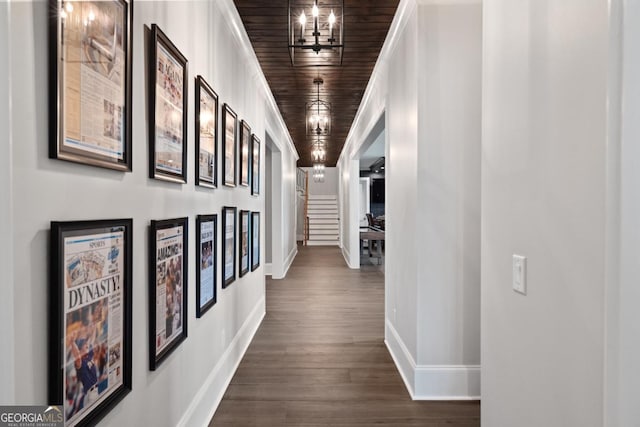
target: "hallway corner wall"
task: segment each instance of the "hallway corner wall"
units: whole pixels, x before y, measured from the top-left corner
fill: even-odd
[[[4,127],[5,113],[0,120],[0,135],[10,132],[10,143],[1,147],[2,160],[1,176],[0,193],[3,197],[7,188],[12,194],[0,208],[0,220],[7,220],[11,238],[1,252],[0,268],[12,263],[3,275],[2,309],[7,302],[15,308],[8,332],[1,325],[2,403],[47,404],[48,263],[50,221],[133,218],[132,345],[132,391],[103,418],[103,425],[206,426],[266,310],[264,257],[259,268],[222,290],[220,277],[222,258],[221,207],[235,205],[238,209],[265,212],[264,191],[256,198],[247,187],[206,189],[194,186],[194,76],[201,74],[218,94],[221,108],[227,102],[261,140],[261,186],[264,190],[264,167],[266,131],[268,127],[283,156],[283,222],[283,250],[287,255],[295,253],[295,167],[297,153],[260,69],[232,0],[209,1],[199,0],[186,2],[144,1],[134,2],[133,18],[132,129],[133,172],[125,173],[48,158],[48,32],[49,2],[40,1],[0,3],[1,37],[7,12],[12,37],[0,39],[0,54],[8,46],[8,70],[0,69],[0,93],[7,89],[7,71],[11,73],[10,126]],[[180,185],[148,178],[147,96],[144,27],[156,23],[188,59],[187,184]],[[188,337],[153,371],[149,371],[149,305],[148,238],[150,221],[185,216],[189,218],[188,252]],[[201,319],[195,317],[195,215],[218,213],[217,260],[217,303]],[[4,361],[20,380],[4,382]],[[5,97],[1,97],[0,112],[6,113]],[[13,352],[6,361],[5,348]],[[260,253],[265,254],[264,237]],[[5,249],[13,255],[5,259]],[[263,213],[261,229],[266,225]]]
[[[480,243],[480,178],[481,36],[482,18],[480,1],[447,2],[423,0],[419,1],[401,1],[395,18],[341,156],[341,189],[348,188],[352,179],[345,168],[357,155],[380,117],[385,116],[386,195],[385,318],[386,343],[413,399],[478,399],[480,394],[480,347],[479,343],[480,291],[479,253]],[[358,195],[344,192],[343,210],[358,209]],[[357,250],[358,236],[348,229],[342,231],[345,246]]]
[[[418,186],[416,234],[418,244],[416,249],[420,254],[418,265],[418,373],[416,377],[416,396],[428,397],[442,393],[442,378],[448,378],[450,395],[480,399],[480,196],[482,73],[482,3],[478,1],[462,3],[424,2],[419,8],[418,94]]]
[[[600,0],[486,0],[484,7],[482,182],[482,425],[516,425],[524,427],[577,425],[586,427],[603,425],[604,322],[607,159],[607,74],[609,33],[608,2]],[[515,253],[527,257],[527,295],[516,293],[512,288],[512,257]]]

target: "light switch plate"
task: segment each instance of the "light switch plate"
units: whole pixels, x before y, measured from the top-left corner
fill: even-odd
[[[513,282],[512,284],[513,290],[526,296],[526,257],[519,255],[513,254]]]

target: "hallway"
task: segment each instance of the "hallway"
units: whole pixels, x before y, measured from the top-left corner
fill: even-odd
[[[286,279],[277,281],[267,279],[267,312],[263,322],[240,365],[210,425],[215,426],[258,425],[262,426],[381,425],[437,427],[443,426],[470,427],[480,425],[480,406],[478,402],[412,402],[384,343],[384,276],[376,266],[368,266],[358,271],[348,269],[340,251],[337,247],[301,247]]]

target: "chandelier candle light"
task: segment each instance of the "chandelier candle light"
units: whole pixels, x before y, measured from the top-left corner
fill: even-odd
[[[323,82],[322,78],[317,78],[313,81],[317,86],[317,95],[316,100],[306,104],[306,110],[307,124],[306,128],[307,132],[307,136],[327,136],[331,135],[331,103],[321,100],[319,91],[320,87]]]
[[[312,5],[309,4],[309,0],[289,0],[289,49],[292,66],[342,66],[343,42],[343,18],[344,0],[332,0],[322,1],[314,0]],[[304,12],[311,6],[311,15],[312,22],[309,29],[307,27],[308,15]]]

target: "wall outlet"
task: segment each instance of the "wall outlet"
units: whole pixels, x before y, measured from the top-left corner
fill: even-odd
[[[513,290],[526,296],[526,257],[514,254],[512,267],[513,273],[512,284]]]

